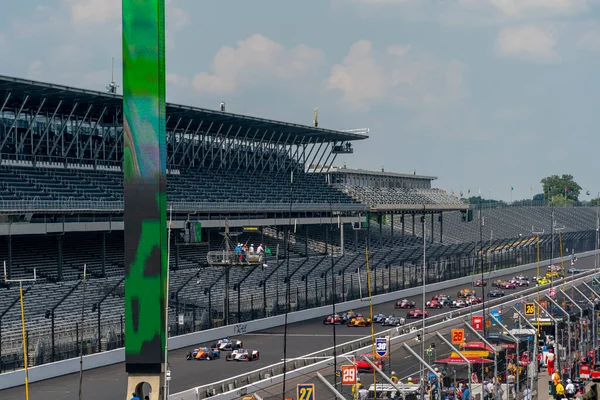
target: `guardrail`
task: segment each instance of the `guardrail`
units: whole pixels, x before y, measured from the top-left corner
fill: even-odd
[[[9,212],[38,211],[84,211],[123,212],[123,201],[104,201],[92,200],[88,201],[74,200],[58,200],[54,201],[44,200],[0,200],[0,210]],[[213,211],[246,212],[250,209],[260,212],[289,212],[290,208],[289,203],[227,202],[216,203],[212,202],[179,202],[169,201],[167,206],[172,207],[174,212],[203,211]],[[292,203],[292,211],[321,211],[333,209],[335,211],[365,211],[368,207],[362,204],[350,203]]]
[[[281,383],[283,379],[283,361],[251,372],[210,384],[197,387],[170,395],[168,400],[200,400],[210,397],[215,400],[232,400],[253,392]],[[333,346],[286,362],[287,367],[286,378],[291,379],[333,365]],[[436,322],[425,327],[425,334],[455,325],[458,319],[462,319],[466,315],[481,315],[483,306],[482,304],[473,307],[452,311],[428,318],[427,320]],[[342,362],[347,361],[347,357],[356,356],[363,352],[368,351],[372,344],[371,335],[336,346],[337,358]],[[514,294],[513,299],[499,298],[486,301],[486,309],[499,306],[512,306],[536,295],[538,290],[544,290],[552,285],[548,284],[530,288]],[[421,320],[402,326],[379,332],[378,336],[390,335],[390,345],[397,341],[411,339],[417,332],[421,332]],[[593,276],[598,273],[594,270],[580,274],[575,280],[569,277],[553,282],[568,285],[572,285],[592,280]],[[411,331],[411,327],[418,327],[416,331]],[[322,357],[332,357],[323,361]]]
[[[208,343],[227,336],[236,336],[284,325],[285,315],[279,315],[239,324],[230,325],[168,338],[169,350],[175,350],[188,347],[202,343]],[[79,372],[79,363],[77,359],[69,359],[37,366],[29,367],[29,381],[34,382]],[[120,363],[125,360],[124,348],[112,350],[112,351],[83,356],[83,369],[87,370]],[[331,313],[331,305],[288,313],[288,324],[322,317]],[[396,300],[400,297],[409,297],[422,294],[422,285],[391,293],[373,296],[373,305],[380,304]],[[0,373],[0,390],[23,385],[24,379],[24,370]],[[457,285],[470,284],[472,280],[471,275],[460,278],[441,282],[427,286],[429,291],[441,291]],[[515,267],[497,270],[490,273],[490,279],[499,276],[515,274],[523,270],[535,267],[538,263],[531,263]],[[337,304],[338,310],[362,308],[366,305],[360,299]],[[578,254],[580,259],[594,255],[597,251],[591,251]],[[567,256],[554,261],[569,260],[571,256]],[[548,263],[547,259],[541,263]]]

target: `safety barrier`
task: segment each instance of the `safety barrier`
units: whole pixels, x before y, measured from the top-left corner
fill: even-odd
[[[225,326],[169,338],[169,350],[175,350],[188,347],[202,343],[209,343],[223,337],[241,335],[284,325],[284,314],[243,323]],[[34,382],[79,372],[79,359],[68,359],[29,368],[29,381]],[[111,351],[94,354],[83,357],[83,369],[87,370],[102,367],[119,363],[125,360],[124,348],[119,348]],[[328,315],[331,311],[331,305],[289,313],[288,324],[319,318]],[[385,303],[404,297],[411,297],[422,293],[422,287],[420,286],[395,292],[373,296],[373,305]],[[0,374],[0,390],[12,387],[24,385],[24,370],[18,370]],[[441,282],[427,286],[428,291],[438,292],[459,285],[470,284],[472,280],[471,275],[460,278]],[[515,267],[494,271],[490,274],[490,278],[518,273],[524,270],[536,267],[536,262]],[[360,300],[354,300],[343,303],[339,303],[335,306],[340,310],[361,308],[366,305]],[[581,259],[594,255],[597,251],[590,251],[577,255]],[[554,262],[567,261],[571,257],[556,258]]]
[[[283,361],[263,368],[217,382],[170,395],[168,400],[201,400],[209,397],[213,400],[231,400],[262,389],[281,383],[283,378]],[[287,363],[286,379],[291,379],[333,365],[333,346],[289,361]],[[456,310],[430,317],[426,321],[430,324],[425,327],[425,334],[434,331],[450,326],[456,325],[458,319],[470,314],[475,315],[481,315],[482,304],[471,308]],[[372,345],[372,339],[370,335],[362,338],[336,346],[338,357],[343,361],[347,361],[346,357],[355,356],[368,350]],[[543,290],[551,286],[549,284],[538,287],[533,287],[514,294],[513,299],[499,298],[486,301],[486,308],[502,305],[510,306],[536,295],[538,290]],[[421,330],[421,320],[403,326],[390,329],[376,334],[380,336],[389,335],[391,343],[401,340],[405,341],[414,337],[415,333],[410,331],[412,326]],[[576,280],[569,277],[564,279],[565,285],[570,285],[590,281],[597,271],[584,271]],[[320,361],[322,357],[331,357],[331,359]],[[562,283],[563,279],[554,282]]]

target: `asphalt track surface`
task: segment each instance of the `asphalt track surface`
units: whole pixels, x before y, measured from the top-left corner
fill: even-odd
[[[284,326],[270,329],[233,338],[243,340],[246,348],[260,350],[260,360],[248,363],[242,362],[227,362],[223,359],[211,361],[186,361],[185,356],[190,349],[182,349],[169,352],[169,360],[171,367],[171,376],[170,393],[177,393],[198,386],[218,381],[280,362],[282,358]],[[127,394],[127,376],[124,363],[122,363],[83,372],[83,399],[90,400],[123,399]],[[333,346],[332,326],[322,325],[323,317],[289,325],[287,339],[287,358],[298,357]],[[78,399],[79,383],[79,374],[73,374],[29,384],[30,400],[44,400],[49,398]],[[336,328],[337,345],[355,340],[370,334],[370,328],[350,328],[343,325]],[[26,397],[24,386],[0,391],[0,400],[20,400]],[[405,317],[407,310],[394,310],[395,301],[374,306],[374,314],[381,313]],[[587,257],[578,259],[577,267],[581,269],[593,269],[594,257]],[[470,285],[459,285],[442,291],[454,298],[459,290]],[[536,267],[521,270],[520,273],[530,278],[536,275]],[[428,310],[431,316],[450,311],[447,307],[440,310]],[[366,307],[353,310],[368,315],[368,303],[364,302]],[[414,296],[408,299],[415,301],[419,306],[423,296]],[[497,276],[493,279],[509,279],[515,274]],[[426,296],[428,300],[439,292],[428,291]],[[374,329],[378,332],[388,329],[376,324]],[[506,295],[518,292],[524,289],[506,290]],[[545,271],[546,264],[541,264],[540,271]],[[477,288],[477,293],[481,295],[481,288]],[[338,309],[338,312],[347,311]],[[487,285],[486,292],[490,289]]]

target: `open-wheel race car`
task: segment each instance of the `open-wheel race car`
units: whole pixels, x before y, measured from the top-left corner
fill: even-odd
[[[431,300],[426,302],[426,308],[439,309],[441,309],[443,306],[444,305],[435,298],[434,298]]]
[[[503,297],[506,294],[501,289],[497,288],[492,290],[488,293],[488,296],[491,298]]]
[[[380,323],[384,321],[387,317],[386,315],[382,313],[379,313],[373,316],[373,322],[376,323]]]
[[[478,287],[486,286],[487,285],[487,281],[480,279],[478,279],[473,282],[473,286]]]
[[[419,319],[428,317],[428,311],[424,311],[419,308],[415,308],[414,310],[410,310],[407,314],[407,319]]]
[[[516,281],[512,281],[512,280],[510,281],[506,281],[500,286],[498,286],[499,288],[504,289],[515,289],[517,288],[517,284]]]
[[[483,299],[474,295],[464,299],[468,306],[480,304],[483,302]]]
[[[342,322],[342,323],[346,323],[350,320],[356,316],[356,314],[353,310],[349,310],[341,316]]]
[[[212,360],[220,358],[220,350],[217,348],[210,348],[206,346],[202,346],[195,348],[186,354],[186,360]]]
[[[238,349],[232,351],[231,353],[226,356],[226,361],[254,361],[259,359],[259,350],[253,350],[242,348]]]
[[[453,300],[452,297],[444,294],[440,294],[436,296],[432,299],[438,300],[437,301],[444,306],[448,306],[452,304]]]
[[[404,318],[393,316],[395,315],[391,315],[381,322],[382,327],[383,326],[399,326],[404,325],[406,321],[405,320]]]
[[[395,309],[408,309],[413,308],[415,307],[415,303],[414,301],[410,301],[406,299],[404,299],[397,301],[397,302],[394,306]]]
[[[240,340],[234,340],[228,337],[226,337],[219,340],[214,344],[213,343],[212,348],[218,349],[221,351],[232,351],[236,349],[243,348],[243,342]]]
[[[451,303],[450,308],[464,308],[469,306],[469,304],[463,299],[458,299],[454,301]]]
[[[364,327],[371,326],[372,321],[370,318],[366,318],[361,314],[357,314],[356,316],[347,322],[347,326],[350,327]]]
[[[373,361],[373,354],[362,354],[356,358],[355,364],[357,368],[357,373],[370,373],[375,372],[373,368],[368,362],[363,359],[367,358],[381,370],[384,366],[384,361],[378,358]]]
[[[467,288],[460,290],[457,294],[458,299],[461,299],[469,297],[474,294],[474,290]]]
[[[333,325],[333,324],[337,325],[341,325],[342,323],[342,317],[338,314],[333,314],[335,315],[330,315],[325,318],[323,322],[323,324],[328,325]]]

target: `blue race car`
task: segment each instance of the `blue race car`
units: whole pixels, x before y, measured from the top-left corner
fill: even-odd
[[[206,346],[200,346],[202,347],[195,348],[190,352],[187,353],[186,358],[188,360],[212,360],[220,358],[220,350],[216,348],[210,348]]]

